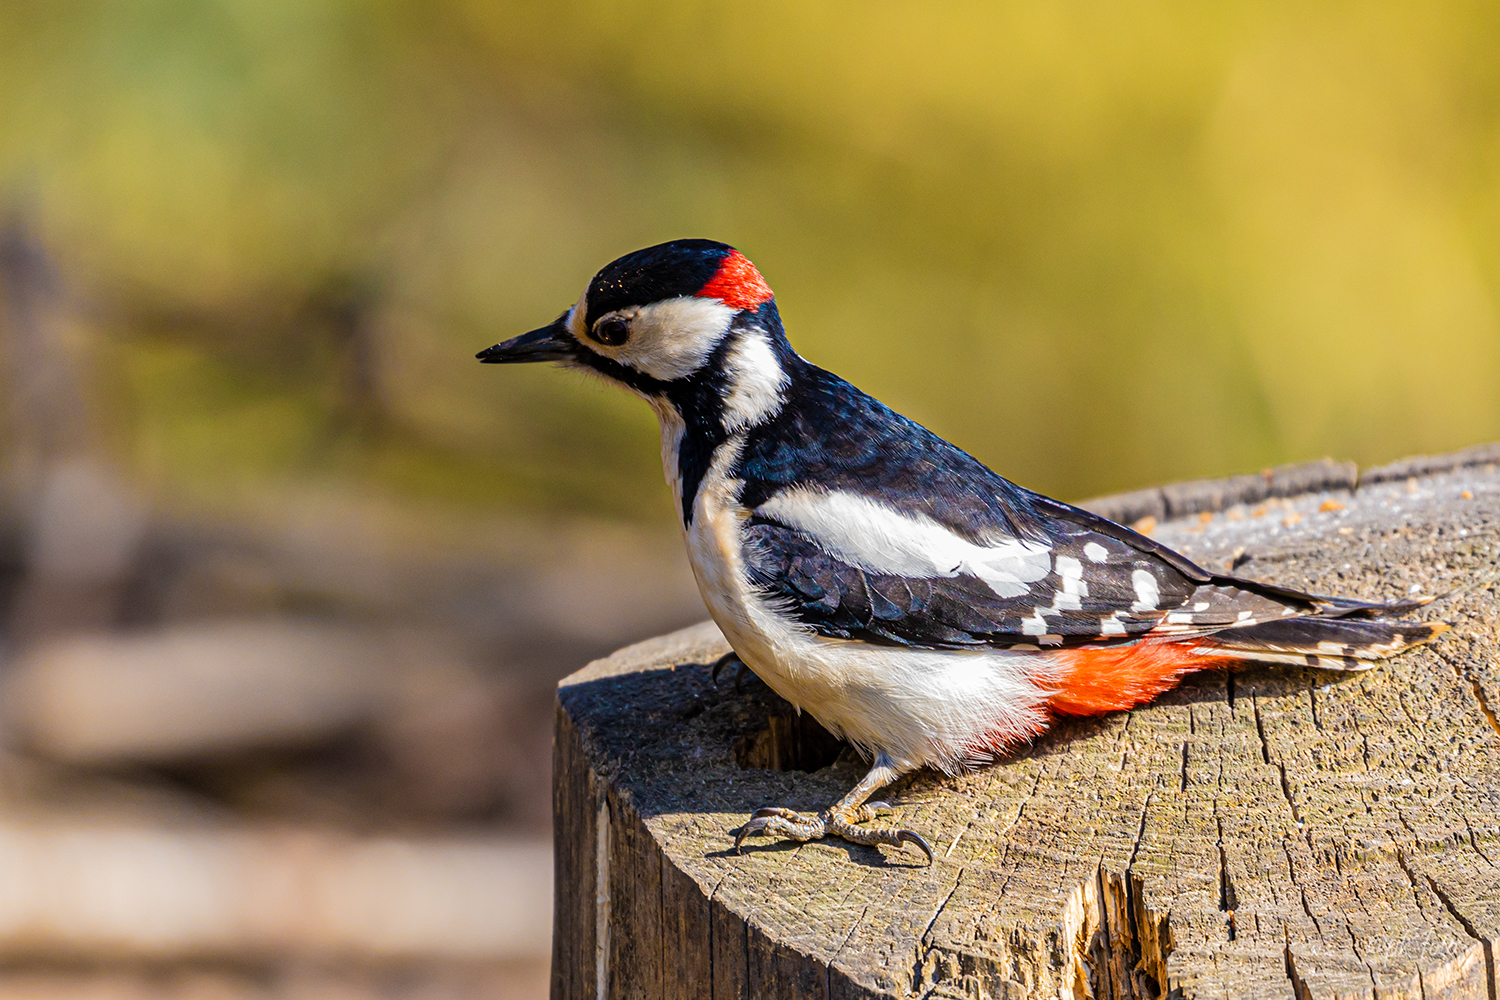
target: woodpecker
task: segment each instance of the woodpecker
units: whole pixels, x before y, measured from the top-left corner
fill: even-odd
[[[954,445],[795,353],[786,337],[772,290],[749,260],[730,245],[685,238],[626,254],[596,273],[577,302],[549,325],[479,352],[482,363],[552,362],[596,375],[642,396],[660,421],[663,462],[700,594],[737,658],[782,697],[855,746],[873,766],[841,800],[816,815],[775,806],[759,809],[734,834],[737,851],[751,834],[805,841],[834,836],[862,845],[915,846],[932,862],[931,846],[913,830],[864,825],[893,810],[869,797],[899,776],[925,766],[953,773],[991,762],[1042,732],[1056,716],[1101,714],[1147,703],[1194,671],[1248,661],[1357,671],[1439,635],[1447,625],[1398,619],[1431,597],[1381,603],[1322,596],[1209,571],[1134,530],[1012,483]]]

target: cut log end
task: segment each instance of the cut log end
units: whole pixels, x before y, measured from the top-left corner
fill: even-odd
[[[930,868],[906,852],[843,843],[757,844],[736,856],[730,831],[763,804],[817,810],[859,779],[865,764],[752,678],[741,689],[712,687],[708,668],[728,647],[710,624],[630,647],[566,679],[559,689],[554,781],[557,830],[553,997],[598,997],[1493,997],[1500,910],[1500,665],[1500,472],[1490,463],[1431,462],[1414,476],[1314,483],[1315,492],[1237,500],[1233,482],[1200,504],[1179,489],[1154,536],[1205,565],[1238,564],[1238,573],[1289,586],[1370,599],[1452,591],[1452,597],[1415,615],[1455,624],[1439,640],[1356,675],[1274,666],[1197,674],[1147,708],[1090,719],[1064,719],[1020,754],[968,776],[913,775],[886,792],[900,824],[924,833],[938,856]]]

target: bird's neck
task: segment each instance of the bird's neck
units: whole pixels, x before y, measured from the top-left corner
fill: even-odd
[[[664,472],[678,495],[684,525],[691,521],[693,502],[721,449],[742,439],[744,435],[776,419],[784,410],[808,364],[790,349],[778,322],[771,324],[751,324],[732,330],[702,369],[690,377],[672,384],[653,404],[662,428]]]

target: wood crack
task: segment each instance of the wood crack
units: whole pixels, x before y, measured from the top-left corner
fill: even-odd
[[[1308,901],[1306,891],[1297,878],[1295,864],[1291,854],[1289,844],[1284,841],[1282,845],[1288,867],[1288,877],[1294,887],[1298,890],[1302,908],[1305,914],[1312,922],[1319,935],[1323,935],[1321,923],[1313,912]]]
[[[1466,814],[1461,817],[1463,819],[1467,831],[1470,844],[1474,851],[1488,863],[1493,867],[1495,863],[1483,849],[1479,846],[1475,832]]]
[[[926,960],[933,949],[931,941],[931,932],[940,916],[953,897],[963,880],[965,869],[960,868],[952,886],[935,909],[918,940],[912,970],[912,988],[914,992],[921,990]]]
[[[1473,693],[1485,718],[1496,734],[1500,736],[1500,720],[1490,705],[1487,697],[1479,680],[1471,677],[1469,681]]]
[[[1373,967],[1360,950],[1352,925],[1345,920],[1344,926],[1350,940],[1351,948],[1356,957],[1365,965],[1371,984],[1372,996],[1378,997],[1380,991]]]
[[[1262,750],[1263,762],[1267,764],[1271,763],[1268,740],[1264,728],[1264,724],[1257,697],[1252,697],[1252,706],[1258,735]]]
[[[1312,994],[1307,984],[1301,977],[1296,967],[1295,959],[1288,940],[1284,948],[1285,974],[1292,987],[1295,1000],[1312,1000]]]
[[[1218,907],[1220,912],[1230,913],[1228,939],[1233,941],[1236,937],[1233,922],[1233,914],[1238,908],[1237,895],[1227,865],[1227,855],[1223,841],[1223,828],[1222,819],[1217,819],[1218,837],[1216,844],[1219,862],[1219,898]]]
[[[1480,681],[1446,652],[1439,648],[1434,648],[1435,655],[1450,666],[1460,680],[1467,683],[1484,717],[1495,734],[1500,737],[1500,720],[1492,707]]]
[[[834,994],[832,976],[835,961],[852,939],[855,932],[865,919],[869,910],[868,905],[863,908],[859,917],[853,922],[843,940],[829,957],[824,967],[825,981],[825,997],[830,997]]]
[[[1399,847],[1395,847],[1395,853],[1398,866],[1406,876],[1410,885],[1414,903],[1419,911],[1423,909],[1418,880],[1410,868],[1403,851]]]
[[[1292,795],[1285,765],[1279,761],[1274,764],[1280,774],[1280,787],[1292,814],[1293,819],[1299,828],[1305,827],[1303,821]]]
[[[1434,893],[1453,918],[1464,930],[1469,937],[1481,944],[1485,958],[1487,987],[1489,1000],[1497,1000],[1497,989],[1493,943],[1490,939],[1480,934],[1471,922],[1458,908],[1449,896],[1430,875],[1425,875],[1426,880]],[[1404,861],[1401,866],[1405,868]]]
[[[1127,873],[1132,870],[1142,842],[1146,825],[1147,816],[1155,793],[1148,793],[1142,805],[1138,826],[1132,848],[1131,854],[1126,866]]]

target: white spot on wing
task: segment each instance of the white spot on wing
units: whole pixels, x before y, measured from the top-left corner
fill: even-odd
[[[1080,607],[1077,598],[1089,595],[1088,584],[1082,579],[1083,568],[1079,560],[1071,556],[1059,555],[1056,560],[1056,571],[1061,579],[1062,593],[1059,597],[1066,595],[1073,599],[1065,605],[1060,598],[1056,606],[1076,609]]]
[[[779,411],[783,402],[781,393],[788,379],[776,357],[767,333],[763,329],[751,328],[742,334],[729,352],[725,366],[729,387],[724,403],[722,422],[725,431],[732,432],[757,423]]]
[[[969,575],[982,579],[999,597],[1017,597],[1029,592],[1027,585],[1041,579],[1052,570],[1049,546],[1010,538],[987,546],[972,543],[925,515],[901,512],[870,498],[843,491],[826,492],[794,487],[777,493],[759,507],[756,512],[804,532],[833,555],[867,572],[921,578]]]
[[[1142,569],[1137,569],[1132,574],[1132,581],[1137,600],[1131,606],[1131,612],[1141,612],[1157,610],[1159,605],[1159,588],[1155,577],[1147,571]]]
[[[1039,612],[1035,617],[1021,619],[1022,631],[1023,635],[1038,636],[1042,636],[1047,634],[1047,625]]]
[[[1055,595],[1053,604],[1050,610],[1054,611],[1069,610],[1080,610],[1082,606],[1079,596],[1065,591],[1060,591]]]
[[[1127,631],[1122,623],[1116,619],[1119,612],[1115,612],[1108,618],[1101,620],[1101,630],[1100,634],[1104,636],[1111,636],[1126,635]]]
[[[1107,559],[1108,553],[1105,547],[1096,542],[1090,542],[1085,545],[1083,550],[1084,554],[1091,562],[1098,563],[1104,563]]]

